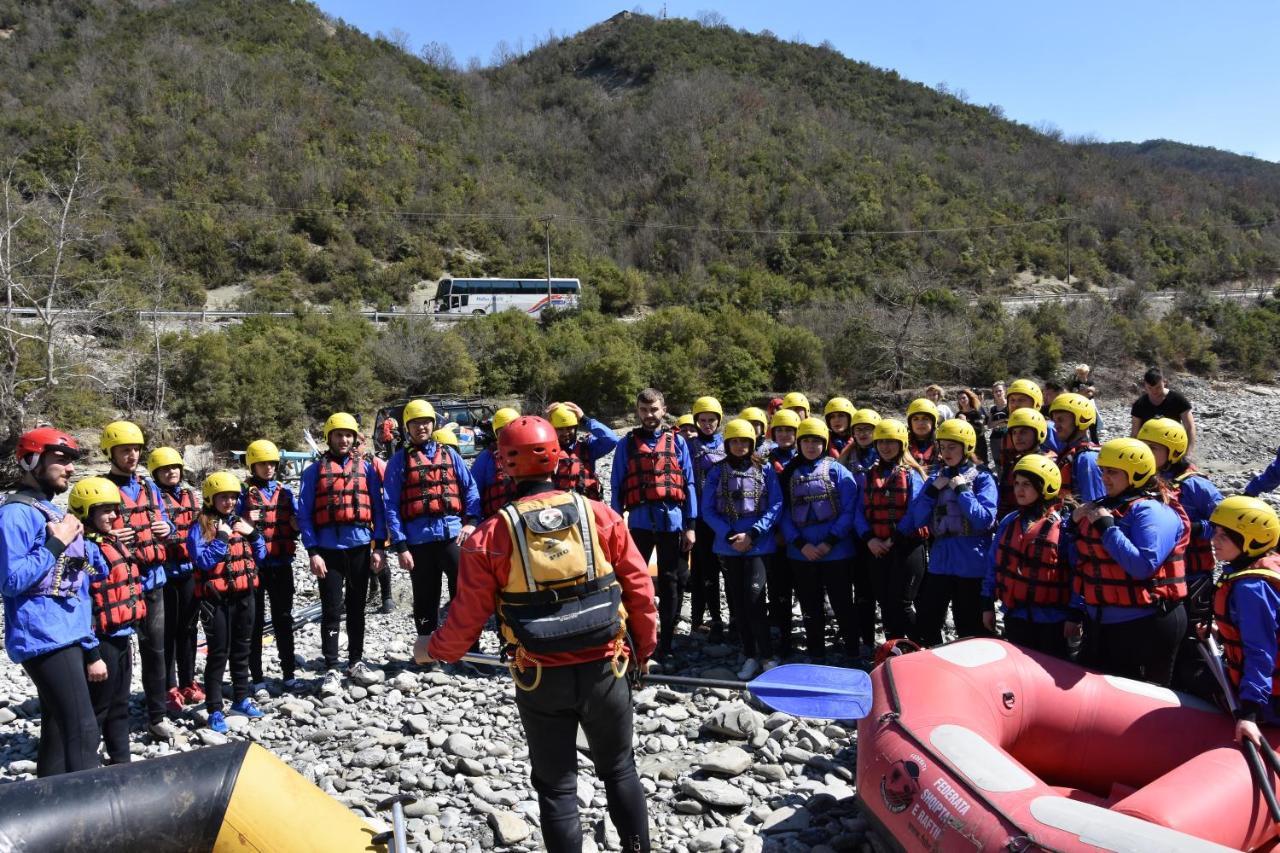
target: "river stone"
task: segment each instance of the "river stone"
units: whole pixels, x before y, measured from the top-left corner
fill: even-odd
[[[746,792],[719,779],[703,780],[690,780],[683,781],[680,787],[682,793],[714,808],[736,811],[748,806],[751,798]]]
[[[689,845],[689,850],[695,853],[702,853],[706,851],[715,851],[720,850],[725,840],[735,834],[733,830],[728,827],[713,827],[702,831],[693,838]]]
[[[707,773],[728,777],[738,776],[751,767],[752,763],[752,758],[746,751],[736,746],[729,746],[709,754],[699,761],[698,766]]]
[[[230,741],[224,734],[219,733],[207,728],[198,729],[198,737],[205,746],[217,746],[224,745]]]
[[[763,725],[763,716],[740,701],[716,709],[706,720],[701,727],[702,732],[715,735],[742,740],[750,739]]]
[[[806,810],[798,809],[794,806],[782,806],[771,813],[760,826],[761,833],[774,833],[797,832],[808,828],[810,824],[810,813]]]
[[[432,731],[433,727],[430,718],[425,715],[419,714],[408,716],[406,721],[411,731],[416,734],[421,735],[425,735]]]
[[[387,754],[384,749],[376,747],[371,747],[358,751],[352,758],[352,765],[356,767],[369,768],[375,768],[381,766],[385,760]]]
[[[504,811],[495,811],[488,814],[488,821],[495,834],[496,841],[503,845],[513,845],[521,843],[530,835],[532,830],[526,822],[514,814]]]
[[[444,751],[459,758],[475,759],[479,754],[474,745],[474,741],[470,736],[460,733],[456,733],[447,737],[443,745]]]

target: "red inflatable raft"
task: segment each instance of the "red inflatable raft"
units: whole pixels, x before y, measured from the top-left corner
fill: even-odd
[[[973,639],[891,659],[871,674],[875,697],[871,712],[859,723],[857,767],[858,795],[868,815],[905,850],[1040,850],[1179,851],[1272,850],[1277,833],[1243,756],[1233,742],[1232,718],[1198,699],[1146,683],[1101,674],[997,640]]]

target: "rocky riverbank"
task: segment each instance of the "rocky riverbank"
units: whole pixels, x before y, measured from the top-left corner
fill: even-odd
[[[180,720],[181,733],[174,743],[156,743],[143,733],[141,706],[135,703],[134,758],[141,759],[245,737],[269,748],[325,790],[382,828],[373,804],[400,790],[419,799],[408,811],[412,849],[438,853],[540,849],[536,800],[528,780],[527,750],[506,673],[462,667],[419,668],[408,662],[412,637],[407,579],[395,568],[396,613],[369,613],[367,647],[371,673],[323,692],[320,685],[318,628],[314,623],[299,630],[298,645],[306,688],[285,694],[274,679],[259,696],[267,716],[257,722],[231,716],[232,733],[220,736],[203,727],[203,711],[192,710]],[[854,805],[855,731],[853,721],[805,721],[752,706],[740,693],[724,690],[681,691],[648,686],[635,696],[637,759],[650,807],[655,851],[761,851],[881,850],[883,845]],[[1280,440],[1280,391],[1185,380],[1176,385],[1194,401],[1200,432],[1200,462],[1226,493],[1238,491],[1252,474],[1269,463]],[[23,672],[5,659],[0,665],[0,783],[32,776],[40,723],[33,688]],[[604,790],[594,779],[585,742],[580,742],[579,800],[588,834],[586,849],[619,849],[605,812]],[[677,665],[688,673],[731,679],[741,660],[734,648],[696,635],[677,645]],[[1127,433],[1129,399],[1100,400],[1100,409],[1109,434]],[[315,583],[300,559],[295,566],[298,610],[315,602]],[[484,651],[496,652],[496,639],[486,632]],[[269,671],[276,671],[273,646],[267,653]]]

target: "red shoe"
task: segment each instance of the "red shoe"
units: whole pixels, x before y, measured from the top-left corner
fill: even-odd
[[[177,687],[168,689],[166,696],[166,710],[171,713],[176,714],[182,713],[184,706],[184,695]]]
[[[192,704],[200,703],[205,701],[206,695],[199,685],[194,682],[181,690],[182,694],[187,703]]]

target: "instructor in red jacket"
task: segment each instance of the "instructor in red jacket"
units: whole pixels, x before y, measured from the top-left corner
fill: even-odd
[[[608,812],[626,850],[650,851],[646,800],[634,763],[631,682],[626,676],[645,666],[658,641],[653,582],[622,518],[607,505],[554,487],[552,480],[561,451],[555,430],[544,418],[524,416],[508,425],[499,435],[497,461],[517,483],[516,499],[480,525],[462,546],[456,595],[443,626],[414,644],[416,661],[457,661],[473,647],[490,615],[498,614],[516,685],[515,698],[529,743],[532,784],[538,793],[544,846],[552,853],[581,851],[582,833],[578,809],[576,732],[583,727],[595,768],[606,789]]]

